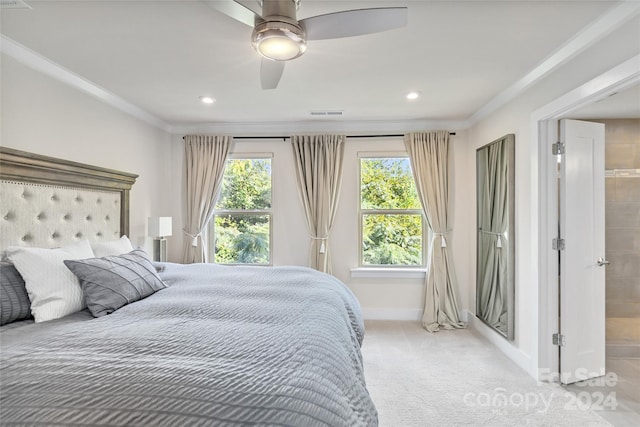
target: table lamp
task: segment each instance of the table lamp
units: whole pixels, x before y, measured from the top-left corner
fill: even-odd
[[[165,237],[172,235],[172,217],[148,217],[148,236],[154,237],[153,256],[154,261],[167,262],[167,241]]]

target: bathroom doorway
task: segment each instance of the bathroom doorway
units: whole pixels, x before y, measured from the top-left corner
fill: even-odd
[[[540,196],[538,201],[540,216],[538,221],[539,237],[538,247],[540,256],[538,260],[539,284],[539,327],[538,378],[544,381],[559,381],[553,374],[560,372],[559,359],[560,351],[552,337],[558,330],[559,289],[558,284],[559,271],[558,254],[549,243],[558,236],[558,202],[557,165],[556,157],[551,155],[553,146],[558,140],[559,119],[594,120],[640,120],[640,55],[626,61],[536,110],[532,114],[532,134],[534,139],[539,141],[536,154],[538,166],[537,175]],[[610,298],[606,310],[608,346],[606,350],[606,365],[607,375],[566,387],[578,397],[591,400],[591,409],[600,404],[601,414],[614,425],[640,425],[640,373],[638,366],[640,359],[635,353],[627,353],[635,348],[634,341],[627,340],[619,341],[612,329],[616,323],[630,323],[635,321],[629,312],[616,311],[614,300]],[[619,198],[618,183],[611,178],[605,178],[605,187],[609,189],[606,199]],[[623,284],[623,292],[634,294],[636,287]],[[629,310],[638,299],[634,297],[626,300],[625,308]],[[606,239],[609,251],[616,247],[616,242],[610,244],[611,232]],[[609,133],[616,131],[614,126],[609,126],[608,143],[614,142]],[[614,215],[609,207],[607,214],[610,226]],[[617,155],[613,147],[607,147],[608,156]],[[631,181],[627,180],[622,185],[625,192]],[[618,267],[629,268],[629,264],[618,263]],[[622,158],[631,159],[628,151]],[[613,176],[620,177],[620,171],[614,172]],[[614,184],[616,193],[609,191]],[[636,150],[636,145],[625,148]],[[627,248],[633,248],[627,239]],[[609,257],[612,252],[607,251],[605,257]],[[616,294],[608,291],[610,297]],[[636,135],[634,142],[640,140]]]
[[[606,377],[572,385],[567,388],[578,395],[587,391],[590,397],[603,395],[602,416],[615,425],[638,425],[640,418],[639,410],[640,404],[640,117],[614,118],[585,118],[588,111],[571,115],[585,121],[605,124],[605,231],[606,259],[609,263],[605,272],[605,359]],[[640,89],[634,88],[636,98],[640,108]]]

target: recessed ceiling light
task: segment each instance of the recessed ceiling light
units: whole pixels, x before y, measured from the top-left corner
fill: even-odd
[[[414,100],[419,98],[420,96],[420,92],[418,91],[412,91],[408,93],[407,92],[406,98],[409,100]]]
[[[213,104],[215,101],[216,100],[211,97],[207,96],[200,96],[199,98],[201,101],[202,102],[206,104]]]

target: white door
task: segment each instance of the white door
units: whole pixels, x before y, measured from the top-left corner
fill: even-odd
[[[560,349],[560,363],[561,383],[568,384],[605,374],[605,222],[604,143],[605,139],[604,124],[571,120],[560,120],[560,137],[565,146],[565,153],[562,157],[560,178],[560,235],[564,240],[564,249],[560,253],[560,332],[563,336],[564,342]]]

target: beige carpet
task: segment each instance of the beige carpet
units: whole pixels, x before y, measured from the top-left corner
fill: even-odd
[[[367,321],[363,353],[368,388],[379,412],[380,427],[439,426],[612,426],[592,409],[577,407],[575,396],[557,385],[538,383],[488,342],[470,330],[443,331],[433,334],[428,333],[416,322]]]

